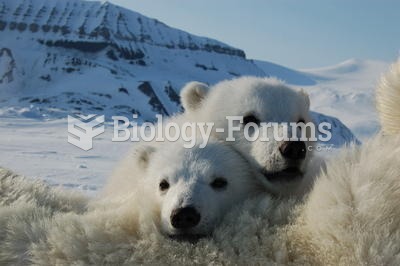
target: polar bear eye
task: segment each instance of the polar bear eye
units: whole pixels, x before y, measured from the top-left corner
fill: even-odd
[[[250,115],[248,115],[243,118],[243,124],[245,125],[249,123],[254,123],[258,125],[260,124],[260,120],[255,116],[252,114]]]
[[[160,183],[159,186],[160,191],[165,191],[169,189],[170,185],[164,178]]]
[[[228,184],[227,180],[223,178],[215,178],[210,184],[210,185],[213,189],[220,190],[225,189]]]

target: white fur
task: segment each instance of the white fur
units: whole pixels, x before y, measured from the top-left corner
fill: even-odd
[[[197,146],[191,149],[184,148],[182,142],[174,142],[158,143],[158,145],[142,143],[138,145],[131,155],[118,167],[118,171],[112,178],[118,181],[111,181],[105,190],[105,198],[101,199],[108,202],[117,200],[119,205],[129,194],[142,193],[141,197],[145,199],[146,208],[151,209],[154,217],[160,219],[160,228],[168,235],[173,235],[181,233],[171,225],[170,216],[175,209],[193,206],[201,215],[200,223],[194,228],[190,230],[189,234],[210,234],[223,215],[233,206],[261,191],[261,186],[253,176],[252,169],[241,155],[222,142],[212,140],[205,148],[201,149]],[[220,190],[213,189],[210,184],[217,178],[222,178],[228,182],[227,188]],[[164,179],[170,186],[167,191],[160,191],[159,186]],[[123,185],[116,184],[122,180]]]
[[[309,238],[311,244],[315,246],[318,251],[317,256],[320,261],[332,265],[400,265],[400,211],[398,207],[400,196],[400,136],[390,137],[377,136],[376,138],[365,143],[362,148],[354,147],[341,153],[339,157],[327,164],[328,172],[319,177],[304,207],[302,215],[298,223],[302,225],[299,229],[304,238]]]
[[[136,188],[137,177],[140,177],[142,174],[142,168],[138,166],[138,162],[136,158],[141,149],[147,149],[151,147],[154,149],[160,146],[166,142],[157,142],[154,140],[150,142],[144,142],[134,143],[132,147],[115,168],[113,173],[111,177],[107,180],[107,184],[102,192],[103,196],[113,193],[114,197],[116,193],[123,195],[131,191]],[[189,121],[185,113],[181,113],[164,120],[163,123],[164,127],[168,123],[175,123],[180,126],[185,123]],[[170,130],[172,136],[176,134],[175,129],[172,127]]]
[[[29,203],[50,209],[53,211],[69,212],[70,211],[80,213],[84,212],[87,208],[88,198],[74,191],[66,191],[60,188],[52,189],[45,185],[40,180],[28,180],[5,169],[0,168],[0,206],[9,206],[14,204],[25,203]]]
[[[149,168],[148,175],[156,186],[152,185],[149,190],[151,194],[162,179],[166,179],[170,184],[170,189],[165,193],[160,193],[157,191],[156,195],[161,205],[161,221],[163,230],[170,234],[174,234],[176,230],[172,228],[169,219],[172,211],[177,208],[188,206],[193,206],[202,216],[200,223],[191,233],[204,234],[209,234],[227,211],[231,208],[257,192],[259,186],[253,177],[251,169],[245,160],[238,154],[222,143],[215,142],[211,142],[203,150],[196,147],[192,149],[177,149],[175,144],[165,144],[171,148],[163,149],[158,153],[156,153]],[[217,178],[224,178],[228,183],[227,187],[221,190],[214,190],[210,184]]]
[[[382,79],[377,90],[377,104],[384,134],[379,134],[359,147],[353,147],[343,151],[339,156],[327,165],[327,172],[319,177],[308,199],[303,206],[302,213],[297,222],[299,226],[296,230],[316,248],[318,260],[323,264],[340,265],[400,265],[400,211],[398,207],[400,195],[400,61],[393,65],[391,69]]]
[[[227,116],[245,116],[252,113],[262,122],[296,122],[300,120],[311,122],[309,110],[310,103],[308,95],[303,91],[298,92],[276,79],[270,78],[243,77],[237,79],[224,81],[212,86],[206,96],[199,97],[195,95],[191,98],[189,91],[196,91],[197,83],[190,83],[185,86],[183,104],[190,107],[194,101],[201,100],[201,108],[196,108],[188,111],[186,119],[193,121],[215,122],[215,128],[224,128],[224,133],[214,133],[220,139],[225,140],[228,135],[228,125]],[[243,125],[241,125],[241,130],[234,133],[235,142],[226,142],[242,153],[257,171],[257,176],[270,191],[274,193],[287,196],[304,195],[321,165],[316,166],[308,166],[313,153],[308,150],[306,158],[299,167],[305,177],[290,182],[282,181],[269,182],[260,172],[278,172],[288,167],[288,163],[279,152],[279,146],[283,143],[275,140],[269,130],[268,136],[271,141],[262,141],[260,138],[252,143],[244,138]],[[312,146],[313,142],[306,142],[306,146]],[[323,161],[316,160],[319,164]]]
[[[198,82],[188,82],[182,89],[180,95],[182,104],[185,110],[185,111],[189,111],[189,112],[197,109],[201,107],[201,103],[208,92],[209,88],[206,84]]]
[[[60,189],[50,188],[39,181],[32,181],[0,168],[0,265],[28,265],[30,260],[29,251],[32,246],[46,239],[47,228],[55,213],[71,213],[82,214],[87,210],[88,199],[82,195],[72,191],[68,192]]]
[[[158,229],[159,225],[146,214],[151,203],[142,198],[143,202],[138,205],[138,199],[132,194],[118,205],[110,206],[97,206],[84,214],[68,213],[57,213],[51,216],[43,212],[40,207],[27,205],[7,215],[9,221],[5,230],[1,226],[0,231],[7,236],[0,241],[0,263],[7,264],[28,265],[32,263],[36,265],[171,265],[193,264],[200,265],[241,265],[245,264],[268,265],[274,264],[285,265],[398,265],[400,261],[400,212],[398,205],[400,194],[400,149],[392,149],[400,143],[399,137],[380,137],[370,142],[363,148],[354,147],[342,152],[339,158],[328,164],[327,172],[320,177],[305,203],[296,206],[296,201],[271,198],[267,195],[257,197],[239,204],[229,213],[215,230],[212,236],[201,240],[195,244],[175,241],[163,235]]]
[[[377,109],[378,109],[382,126],[382,130],[386,133],[391,134],[398,134],[400,131],[400,66],[400,58],[398,62],[392,65],[390,71],[383,76],[382,76],[380,84],[378,87],[376,97],[377,95]]]

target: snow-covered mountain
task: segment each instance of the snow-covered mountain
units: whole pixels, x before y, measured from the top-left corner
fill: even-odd
[[[264,75],[263,71],[246,59],[243,51],[211,39],[192,35],[169,27],[157,20],[148,18],[137,13],[109,3],[91,2],[75,0],[70,1],[56,0],[1,0],[0,5],[0,27],[1,45],[0,62],[1,92],[17,97],[8,106],[36,106],[42,114],[53,116],[71,111],[117,113],[121,114],[138,113],[145,121],[156,113],[169,114],[179,110],[177,92],[184,82],[191,80],[199,80],[211,83],[241,75]]]
[[[31,118],[63,118],[72,113],[116,115],[125,115],[138,114],[141,121],[152,121],[157,113],[168,115],[180,111],[179,90],[188,81],[196,80],[212,84],[221,80],[244,75],[267,76],[275,76],[292,84],[303,85],[315,85],[317,80],[314,76],[267,62],[247,60],[244,51],[212,39],[196,36],[174,28],[130,10],[108,3],[92,2],[76,0],[0,0],[0,116],[21,116]],[[335,122],[342,132],[349,129],[338,121],[318,113],[315,118]],[[341,134],[334,143],[343,143],[355,140],[351,134]]]
[[[336,117],[346,124],[356,136],[362,140],[370,137],[378,131],[380,127],[375,106],[375,89],[381,74],[387,71],[389,63],[380,61],[368,60],[351,59],[336,65],[322,68],[302,70],[301,72],[307,75],[311,78],[316,81],[316,85],[302,87],[310,94],[312,110],[317,112]]]

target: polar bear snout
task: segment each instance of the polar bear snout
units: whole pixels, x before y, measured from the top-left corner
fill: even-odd
[[[194,207],[190,206],[187,207],[179,208],[173,210],[170,217],[170,221],[172,226],[176,229],[182,229],[180,230],[190,229],[198,225],[201,219],[201,215],[200,214]]]
[[[306,150],[306,146],[305,142],[299,141],[285,141],[279,148],[279,150],[282,155],[285,159],[294,160],[301,160],[305,159],[307,151]]]

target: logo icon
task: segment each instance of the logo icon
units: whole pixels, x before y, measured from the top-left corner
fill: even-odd
[[[73,145],[83,150],[87,151],[93,148],[93,138],[105,132],[104,123],[105,119],[104,115],[99,116],[97,115],[91,115],[87,116],[79,115],[74,116],[68,115],[68,142]]]

